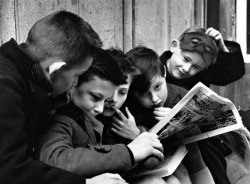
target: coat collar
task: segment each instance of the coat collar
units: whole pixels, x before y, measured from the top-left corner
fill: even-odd
[[[23,48],[22,47],[23,44],[19,45],[18,45],[16,41],[12,38],[8,43],[3,44],[1,48],[3,49],[6,58],[14,62],[17,66],[18,70],[25,81],[29,81],[31,78],[36,85],[37,85],[47,93],[51,93],[53,89],[52,86],[43,73],[41,68],[39,64],[30,58]]]
[[[73,119],[85,130],[88,135],[90,139],[93,144],[101,144],[102,140],[103,124],[98,120],[93,115],[86,111],[78,107],[72,102],[69,103],[69,104],[58,109],[57,108],[57,113],[62,114],[63,114],[72,118]]]
[[[166,101],[164,105],[164,107],[166,107],[173,108],[185,95],[188,91],[185,89],[181,87],[171,84],[167,83],[168,96]]]
[[[34,63],[34,62],[26,53],[21,47],[22,46],[18,45],[16,41],[12,38],[9,42],[7,42],[1,46],[5,54],[6,58],[10,60],[15,62],[18,67],[18,69],[20,72],[23,78],[26,80],[30,77],[30,72],[31,68]]]

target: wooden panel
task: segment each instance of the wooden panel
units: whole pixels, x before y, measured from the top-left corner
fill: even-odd
[[[201,27],[203,27],[204,29],[205,25],[205,0],[195,0],[194,3],[195,8],[194,13],[194,26]]]
[[[220,0],[220,30],[224,39],[231,40],[236,40],[235,37],[236,37],[235,32],[235,23],[233,18],[235,17],[235,11],[236,13],[235,6],[235,0]],[[228,21],[223,21],[226,20]]]
[[[125,53],[131,49],[132,49],[133,45],[133,22],[134,5],[134,1],[136,0],[124,0],[123,14],[124,20],[123,40],[123,49]]]
[[[15,0],[17,1],[16,6],[16,24],[18,37],[17,38],[17,42],[21,42],[25,41],[28,32],[32,25],[39,19],[55,11],[63,9],[76,13],[78,12],[78,1],[76,0],[70,0],[72,1],[64,0],[38,0],[34,1],[28,0]]]
[[[183,32],[185,30],[189,27],[194,26],[195,23],[194,18],[195,13],[194,9],[195,5],[195,1],[193,0],[180,0],[182,1],[171,0],[170,2],[168,11],[169,11],[171,16],[170,19],[170,39],[172,40],[178,38]],[[180,5],[181,3],[181,7]]]
[[[249,110],[250,108],[250,65],[249,63],[245,63],[246,71],[246,73],[243,77],[243,78],[236,82],[235,83],[235,90],[234,103],[238,106],[236,107],[240,106],[241,109],[244,110]]]
[[[7,41],[11,38],[16,38],[15,23],[15,17],[14,8],[15,4],[14,0],[10,0],[8,1],[0,1],[0,45]]]
[[[170,4],[168,6],[168,10],[170,15],[169,20],[169,40],[178,39],[179,37],[187,28],[195,26],[203,26],[203,15],[200,14],[204,12],[204,1],[188,0],[174,1],[176,0],[169,0]],[[184,12],[184,8],[185,6],[185,10]]]
[[[164,0],[157,0],[153,1],[149,0],[136,0],[134,10],[135,8],[135,25],[133,29],[135,30],[135,45],[145,45],[155,50],[160,54],[164,51],[169,49],[172,40],[178,38],[182,32],[186,29],[191,26],[197,25],[201,26],[203,22],[203,9],[199,11],[196,7],[203,8],[204,1],[198,2],[194,0],[177,0],[179,1],[171,0],[166,1]],[[183,7],[185,7],[185,11],[183,11]]]
[[[108,48],[112,46],[117,47],[123,49],[123,1],[121,0],[85,0],[83,1],[79,1],[79,15],[89,22],[92,26],[97,32],[100,36],[104,43],[104,48]]]
[[[168,23],[169,12],[167,11],[168,7],[168,1],[160,0],[150,1],[152,0],[135,0],[134,9],[134,28],[133,26],[134,32],[134,46],[141,45],[146,45],[146,46],[155,50],[160,54],[163,50],[163,49],[167,49],[168,43]]]

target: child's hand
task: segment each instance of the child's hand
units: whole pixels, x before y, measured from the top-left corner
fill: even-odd
[[[133,116],[130,112],[126,106],[125,110],[127,114],[127,118],[119,109],[114,108],[115,112],[118,117],[113,116],[112,120],[112,126],[111,130],[115,133],[121,136],[122,137],[132,140],[136,138],[140,133],[140,130],[137,128],[135,120]]]
[[[137,137],[130,143],[127,145],[130,149],[133,154],[134,158],[136,163],[140,162],[146,158],[150,156],[154,156],[158,158],[161,162],[162,161],[164,157],[163,154],[163,147],[157,135],[152,133],[144,132]]]
[[[155,110],[153,112],[154,115],[156,120],[160,121],[162,119],[170,112],[171,108],[161,107],[157,107],[159,108],[155,108]]]
[[[215,30],[215,29],[211,27],[207,29],[205,33],[209,35],[210,36],[215,39],[215,40],[218,45],[219,50],[223,52],[229,52],[228,48],[226,47],[223,39],[221,33],[217,30]]]

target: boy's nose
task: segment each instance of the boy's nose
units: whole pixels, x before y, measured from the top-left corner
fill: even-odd
[[[157,94],[153,93],[151,95],[151,99],[152,103],[156,104],[157,103],[159,98],[158,98]]]
[[[115,90],[115,91],[112,97],[112,103],[115,104],[117,103],[118,99],[118,90]]]
[[[182,67],[185,73],[189,73],[189,72],[191,68],[191,64],[189,63],[185,63]]]
[[[104,103],[101,102],[99,103],[95,106],[94,110],[96,113],[101,114],[103,111],[104,107]]]

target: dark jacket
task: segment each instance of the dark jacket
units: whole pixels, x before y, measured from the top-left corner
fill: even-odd
[[[52,118],[49,128],[42,137],[39,152],[39,159],[44,162],[57,167],[88,177],[93,176],[107,172],[122,173],[127,171],[132,168],[133,162],[133,158],[128,147],[123,144],[107,145],[102,145],[102,134],[103,126],[101,122],[97,120],[94,116],[71,103],[66,106],[57,110],[57,113]]]
[[[187,89],[191,89],[196,83],[201,82],[206,85],[209,86],[210,84],[222,86],[226,85],[235,81],[241,78],[245,73],[245,65],[240,46],[238,43],[229,41],[225,41],[226,46],[227,46],[230,51],[229,53],[225,52],[219,52],[216,63],[214,65],[210,66],[208,70],[203,71],[192,77],[191,78],[179,80],[174,78],[168,73],[166,79],[167,83],[175,84],[176,85],[181,86]],[[166,66],[167,61],[172,55],[173,54],[169,51],[165,51],[160,57],[162,63]]]
[[[34,149],[37,143],[37,137],[47,119],[47,115],[49,107],[49,101],[47,93],[44,91],[51,91],[51,86],[41,71],[40,65],[31,60],[17,43],[12,39],[0,47],[0,114],[0,183],[13,184],[30,184],[51,183],[55,184],[70,183],[84,183],[85,179],[69,172],[53,167],[47,165],[39,161],[34,160],[33,155]],[[32,71],[34,70],[38,71],[37,74],[40,74],[39,81],[31,77]]]

